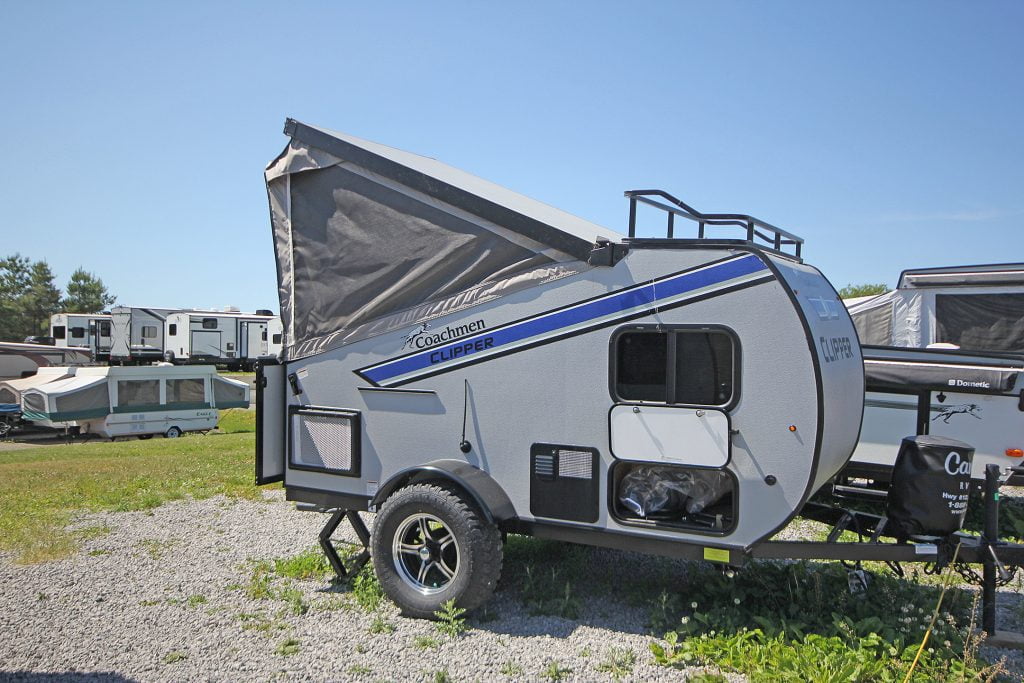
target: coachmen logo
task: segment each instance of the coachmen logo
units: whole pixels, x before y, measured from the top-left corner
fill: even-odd
[[[486,329],[486,325],[483,320],[476,320],[465,324],[447,326],[440,331],[430,332],[428,323],[422,323],[404,337],[403,348],[418,349],[425,349],[460,338],[473,333]]]

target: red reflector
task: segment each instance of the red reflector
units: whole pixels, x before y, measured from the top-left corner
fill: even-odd
[[[1024,457],[1024,450],[1017,448],[1012,448],[1007,450],[1006,448],[1005,455],[1011,457]]]

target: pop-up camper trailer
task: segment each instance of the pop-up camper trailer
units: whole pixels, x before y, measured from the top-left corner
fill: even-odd
[[[970,352],[1006,352],[1024,354],[1024,263],[1014,263],[905,270],[901,273],[896,290],[860,301],[849,307],[862,344],[899,347],[922,348],[935,344]]]
[[[748,215],[701,214],[662,191],[629,191],[628,237],[595,225],[428,158],[288,120],[289,145],[266,171],[286,343],[281,364],[261,366],[257,378],[257,484],[283,481],[287,497],[305,508],[332,512],[320,543],[340,577],[371,556],[386,593],[409,615],[428,617],[448,598],[471,610],[489,597],[501,569],[501,531],[740,565],[752,557],[810,557],[941,561],[936,544],[789,543],[770,539],[794,517],[811,509],[808,499],[842,469],[858,441],[864,394],[863,364],[854,326],[829,281],[801,259],[802,239]],[[368,549],[345,568],[328,539],[346,518]],[[644,237],[639,225],[652,213],[666,223],[666,237]],[[856,512],[859,528],[871,530],[882,523]],[[356,513],[376,512],[372,536]],[[959,557],[981,557],[987,546],[979,544]]]
[[[249,384],[218,376],[214,366],[157,366],[113,367],[80,368],[73,377],[25,389],[22,393],[23,418],[38,425],[57,428],[74,422],[82,434],[97,434],[104,437],[165,435],[173,438],[189,431],[205,431],[216,427],[218,410],[249,406]]]
[[[23,426],[23,419],[22,392],[33,387],[72,377],[78,371],[76,367],[48,367],[39,367],[35,374],[24,378],[0,381],[0,436],[5,436],[12,431]]]

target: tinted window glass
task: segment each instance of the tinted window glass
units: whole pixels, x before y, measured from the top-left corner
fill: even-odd
[[[141,336],[144,338],[154,338],[157,336],[156,327],[154,326],[143,326],[141,332]]]
[[[53,331],[53,335],[55,339],[66,339],[66,330],[65,326],[54,326]]]
[[[177,334],[177,325],[175,324],[170,324],[168,327],[168,334],[173,336]]]
[[[667,401],[667,334],[656,332],[629,332],[621,335],[617,341],[617,383],[616,390],[620,398],[632,400]]]
[[[734,386],[734,348],[732,339],[727,333],[683,330],[675,330],[667,332],[629,332],[619,335],[616,344],[616,394],[619,399],[702,405],[726,405],[732,400]]]
[[[100,336],[109,337],[111,333],[111,326],[109,321],[104,321],[100,323]]]
[[[724,333],[676,333],[676,366],[675,370],[676,386],[675,402],[705,405],[724,405],[730,401],[732,394],[733,360],[732,339]]]
[[[970,350],[982,350],[1024,352],[1024,294],[1017,293],[1000,294],[936,295],[936,342],[948,342]]]
[[[202,318],[202,329],[217,329],[218,327],[216,318]]]
[[[278,333],[274,334],[272,339],[272,343],[277,344],[281,344],[282,340],[282,334]]]
[[[70,327],[71,337],[76,339],[80,339],[85,337],[85,328],[81,327]]]

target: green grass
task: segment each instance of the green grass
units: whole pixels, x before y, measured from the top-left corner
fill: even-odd
[[[220,411],[217,427],[221,432],[230,434],[235,433],[248,433],[255,432],[256,424],[256,414],[255,410],[251,410],[239,408],[234,408]]]
[[[299,579],[321,579],[331,575],[333,571],[322,550],[318,546],[306,550],[297,555],[285,558],[278,558],[273,561],[273,572],[286,578]]]
[[[28,563],[59,559],[77,552],[83,535],[65,528],[78,511],[124,511],[152,509],[166,502],[188,498],[202,499],[221,494],[237,498],[257,499],[261,491],[253,485],[254,434],[221,434],[170,439],[137,440],[40,447],[0,453],[0,550],[13,553],[17,562]]]

